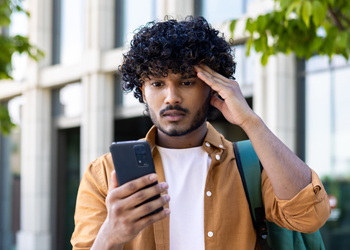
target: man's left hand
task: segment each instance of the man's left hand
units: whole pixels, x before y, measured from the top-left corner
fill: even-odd
[[[208,85],[221,96],[223,100],[216,95],[212,95],[210,104],[220,110],[226,119],[226,120],[243,128],[246,123],[252,118],[256,116],[256,115],[249,106],[246,101],[237,82],[231,79],[225,77],[205,65],[200,65],[194,67],[197,73],[197,76]]]

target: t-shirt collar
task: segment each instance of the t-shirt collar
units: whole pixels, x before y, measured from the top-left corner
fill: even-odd
[[[207,133],[203,141],[203,148],[206,149],[212,147],[214,147],[218,149],[225,149],[223,141],[223,136],[217,131],[215,129],[208,121],[207,123]],[[147,134],[144,140],[148,141],[150,145],[152,152],[154,149],[156,144],[157,127],[153,125],[152,127]]]

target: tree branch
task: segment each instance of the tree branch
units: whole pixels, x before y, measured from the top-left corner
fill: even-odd
[[[329,13],[331,18],[337,27],[342,31],[344,31],[345,28],[344,27],[333,11],[330,6],[329,4],[328,6],[328,13]]]
[[[349,26],[350,28],[350,20],[345,17],[341,12],[342,11],[338,11],[338,13],[337,13]]]

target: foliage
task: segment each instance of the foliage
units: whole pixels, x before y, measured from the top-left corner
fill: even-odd
[[[13,71],[12,62],[12,56],[15,52],[20,54],[24,53],[28,54],[31,59],[37,60],[43,56],[43,52],[36,47],[30,43],[28,38],[20,35],[10,36],[4,32],[11,24],[11,15],[15,12],[26,13],[29,17],[29,13],[25,11],[22,7],[22,0],[0,0],[0,27],[2,32],[0,34],[0,80],[5,79],[12,79],[11,74],[12,69]],[[14,125],[11,121],[7,109],[4,107],[0,106],[0,131],[5,134],[9,133],[11,129]]]
[[[0,126],[1,131],[0,132],[4,134],[5,135],[9,134],[12,128],[15,126],[11,121],[7,108],[0,106],[0,114],[1,128]]]
[[[273,11],[264,15],[260,15],[256,18],[247,18],[245,29],[249,34],[249,38],[247,42],[247,54],[248,56],[252,45],[255,50],[262,53],[261,63],[266,66],[269,56],[279,53],[283,53],[288,54],[293,51],[299,58],[309,59],[312,55],[326,55],[330,58],[334,55],[341,55],[348,61],[350,53],[350,0],[275,0],[275,7]],[[230,27],[233,34],[237,20],[233,20]]]

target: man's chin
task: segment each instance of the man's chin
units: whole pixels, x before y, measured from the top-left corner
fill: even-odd
[[[158,129],[163,133],[168,136],[173,137],[178,137],[186,135],[200,128],[206,120],[203,123],[190,126],[186,126],[178,124],[172,124],[165,127],[163,126],[157,126]]]
[[[158,127],[159,130],[166,135],[172,137],[176,137],[183,136],[191,132],[191,129],[189,128],[181,128],[181,126],[176,126],[176,125],[174,126],[169,126],[166,128],[165,128],[161,126]]]

